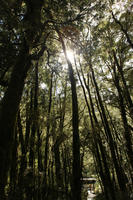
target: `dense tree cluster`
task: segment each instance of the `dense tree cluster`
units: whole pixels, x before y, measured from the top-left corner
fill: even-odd
[[[64,199],[81,200],[81,177],[86,175],[87,172],[89,176],[96,176],[102,189],[105,199],[110,200],[116,200],[114,199],[128,200],[132,199],[133,189],[133,139],[132,135],[133,129],[133,82],[132,78],[133,74],[132,62],[133,44],[133,28],[132,23],[133,19],[132,4],[130,0],[122,1],[97,1],[53,0],[39,1],[33,0],[2,0],[0,10],[0,62],[0,174],[0,199],[38,200],[49,199]],[[93,159],[93,168],[91,165]]]

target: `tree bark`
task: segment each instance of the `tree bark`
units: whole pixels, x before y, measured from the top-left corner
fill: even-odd
[[[68,67],[69,79],[71,84],[72,98],[72,118],[73,136],[73,159],[72,176],[72,199],[79,200],[81,200],[81,179],[80,181],[81,175],[80,158],[80,146],[79,129],[79,125],[78,108],[78,104],[76,88],[76,83],[73,70],[72,65],[70,61],[67,56],[67,53],[65,45],[61,34],[57,28],[56,29],[56,30],[59,36],[61,44],[62,44],[63,51],[65,56]]]
[[[116,199],[114,189],[113,183],[112,182],[110,173],[109,168],[107,162],[106,156],[106,152],[103,146],[101,138],[99,132],[97,135],[97,131],[100,132],[101,132],[96,115],[95,114],[95,113],[91,96],[89,86],[89,84],[87,86],[82,69],[81,70],[84,82],[84,84],[83,86],[82,80],[80,76],[79,72],[76,65],[76,67],[77,73],[82,87],[85,99],[89,114],[91,123],[94,144],[96,157],[99,168],[100,176],[104,187],[105,193],[106,198],[109,199],[114,200]],[[89,95],[90,104],[89,106],[89,102],[88,102],[84,86],[85,85]],[[90,110],[90,106],[91,104],[91,108]],[[93,123],[93,119],[94,117],[94,121]],[[91,112],[92,109],[92,114]],[[89,81],[87,82],[89,83]],[[101,159],[102,157],[102,161]]]
[[[49,136],[50,132],[50,118],[52,103],[52,98],[53,82],[53,70],[51,73],[50,87],[49,90],[49,102],[48,109],[47,118],[46,137],[45,147],[44,154],[44,170],[43,168],[44,172],[43,182],[44,186],[44,193],[48,191],[46,191],[47,189],[47,174],[48,164],[49,148],[49,140],[50,134]]]
[[[112,11],[112,16],[114,20],[116,23],[117,24],[119,25],[121,30],[124,34],[126,37],[127,41],[133,50],[133,44],[127,30],[126,30],[121,22],[117,19],[113,13]]]
[[[119,101],[121,116],[123,124],[124,130],[124,135],[126,143],[127,153],[128,157],[130,161],[130,163],[132,167],[133,170],[133,151],[132,146],[131,133],[130,129],[128,125],[127,116],[126,118],[126,113],[124,105],[123,97],[121,91],[121,89],[119,83],[119,77],[117,75],[115,66],[113,66],[114,76],[115,85],[117,89],[119,97]],[[133,180],[133,177],[132,178]]]
[[[125,179],[125,177],[123,173],[123,169],[122,168],[118,163],[115,150],[114,148],[114,144],[110,128],[108,122],[105,111],[102,101],[99,91],[99,90],[95,77],[93,69],[91,63],[90,65],[91,72],[92,74],[92,78],[95,86],[98,99],[100,107],[101,108],[104,125],[105,132],[108,140],[111,153],[112,157],[112,158],[116,172],[117,177],[120,189],[125,193],[122,194],[124,194],[126,198],[128,198],[126,194],[127,194]]]
[[[7,178],[7,174],[9,167],[11,159],[11,149],[12,143],[14,139],[14,128],[15,126],[18,109],[21,98],[24,85],[24,81],[26,77],[27,72],[30,66],[30,60],[29,56],[28,51],[29,50],[27,46],[24,46],[18,59],[17,63],[14,68],[11,78],[9,86],[6,92],[2,102],[0,118],[1,129],[0,140],[0,160],[1,158],[0,166],[1,170],[0,171],[0,184],[1,188],[5,188]]]
[[[25,79],[27,75],[27,73],[31,65],[31,60],[29,54],[29,49],[32,48],[41,23],[41,12],[42,4],[41,0],[37,2],[35,0],[31,1],[26,1],[27,11],[26,15],[25,16],[25,25],[30,25],[23,28],[25,28],[25,39],[24,39],[20,53],[17,59],[16,65],[14,67],[11,76],[10,82],[4,97],[2,101],[1,107],[0,120],[1,129],[0,140],[0,161],[1,159],[0,166],[0,191],[0,197],[2,200],[4,193],[4,188],[6,184],[7,180],[7,176],[11,160],[11,154],[12,148],[11,148],[14,138],[14,132],[17,114],[23,90],[24,84]],[[35,26],[34,31],[33,30],[33,26],[34,28]]]
[[[133,104],[130,94],[128,90],[127,84],[125,79],[122,67],[121,63],[120,65],[116,55],[115,51],[113,51],[113,53],[114,60],[116,64],[118,70],[121,76],[124,88],[125,94],[125,98],[127,102],[129,110],[130,115],[133,120]]]

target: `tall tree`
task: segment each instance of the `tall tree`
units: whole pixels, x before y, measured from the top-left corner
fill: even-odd
[[[1,126],[0,143],[0,156],[1,160],[0,167],[1,168],[0,175],[0,181],[1,189],[2,191],[0,193],[3,197],[4,190],[5,184],[6,186],[7,177],[7,173],[10,165],[11,157],[11,146],[13,142],[14,138],[14,128],[15,126],[17,113],[23,90],[24,84],[25,79],[27,75],[27,73],[31,65],[31,60],[29,51],[33,44],[38,34],[38,30],[40,30],[41,18],[41,14],[42,2],[40,1],[36,3],[36,1],[31,1],[30,3],[26,2],[27,11],[25,17],[25,23],[26,27],[24,27],[25,31],[25,36],[23,39],[20,52],[16,59],[16,63],[13,68],[9,85],[7,89],[1,104],[0,121]]]
[[[74,73],[73,70],[72,65],[67,55],[67,53],[64,41],[62,36],[59,30],[56,27],[56,30],[59,36],[62,46],[65,57],[67,62],[69,75],[69,79],[71,84],[72,98],[72,118],[73,136],[73,162],[72,181],[72,199],[80,200],[81,198],[81,179],[80,181],[81,176],[80,159],[80,146],[79,129],[79,125],[78,108],[78,104],[76,88],[76,82],[74,77]],[[76,167],[79,166],[78,168]]]

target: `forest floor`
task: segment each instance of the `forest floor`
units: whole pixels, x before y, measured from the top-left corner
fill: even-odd
[[[88,192],[84,190],[83,192],[82,190],[82,200],[95,200],[95,198],[97,195],[96,194],[91,192],[89,194]]]
[[[95,196],[96,198],[96,194],[90,193],[89,195],[88,193],[87,200],[93,200],[94,198]]]

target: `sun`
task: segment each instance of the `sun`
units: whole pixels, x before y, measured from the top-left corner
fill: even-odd
[[[58,58],[59,63],[62,63],[62,66],[63,70],[67,70],[68,68],[67,62],[65,58],[65,56],[63,52],[62,51],[59,55],[59,60]],[[73,51],[71,49],[67,49],[66,51],[67,57],[73,66],[75,63],[75,59],[74,61],[75,56]]]
[[[74,54],[72,50],[67,50],[66,54],[67,52],[67,56],[71,63],[74,63]]]

